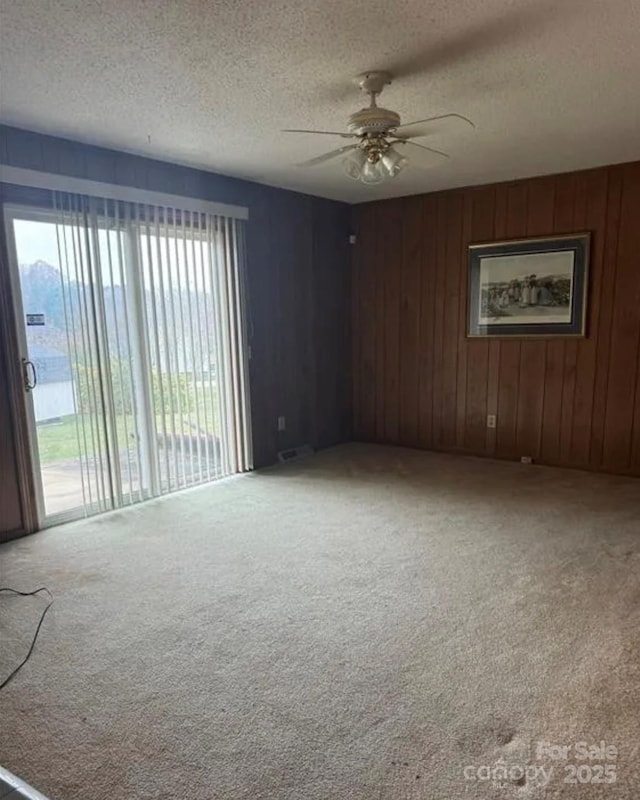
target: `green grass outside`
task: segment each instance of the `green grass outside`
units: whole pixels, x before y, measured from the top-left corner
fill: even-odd
[[[37,425],[37,433],[40,462],[43,465],[79,458],[81,452],[94,453],[91,435],[90,415],[77,415],[78,430],[76,426],[76,415],[64,417],[59,423],[41,424]],[[126,448],[127,443],[133,445],[132,435],[135,431],[133,414],[123,414],[116,417],[116,431],[119,446],[121,450]],[[199,431],[216,434],[220,429],[216,411],[216,419],[212,421],[212,411],[209,405],[206,409],[202,401],[198,406],[199,420]],[[183,415],[185,436],[189,433],[187,419],[194,427],[196,423],[196,415],[194,411],[189,415]],[[167,413],[165,420],[167,434],[171,435],[173,431],[171,416]],[[183,430],[177,413],[174,418],[176,434],[180,435]],[[156,417],[157,433],[162,434],[164,430],[162,417]],[[86,452],[83,436],[82,426],[83,422],[86,436]],[[196,429],[191,429],[192,434],[196,433]],[[94,439],[96,434],[94,422]],[[80,438],[80,447],[78,441],[78,434]],[[100,435],[104,435],[101,428]]]

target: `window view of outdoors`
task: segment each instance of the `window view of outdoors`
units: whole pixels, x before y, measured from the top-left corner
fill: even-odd
[[[14,226],[28,353],[38,376],[33,398],[46,516],[81,508],[102,510],[223,475],[220,402],[217,371],[214,295],[205,248],[185,247],[171,236],[149,236],[139,232],[99,229],[92,247],[99,257],[87,258],[88,237],[75,226],[15,218]],[[125,268],[126,237],[134,235],[141,280],[130,281]]]

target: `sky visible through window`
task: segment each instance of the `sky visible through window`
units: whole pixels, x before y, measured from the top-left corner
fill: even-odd
[[[211,281],[207,244],[190,236],[185,240],[180,236],[162,236],[158,237],[141,232],[139,241],[141,265],[145,275],[145,283],[161,279],[169,286],[176,287],[180,285],[193,291],[210,291]],[[78,254],[84,258],[86,245],[84,231],[72,226],[33,220],[15,219],[14,226],[18,262],[20,266],[28,266],[40,261],[48,263],[70,280],[83,281],[83,274]],[[98,232],[102,286],[117,286],[123,284],[121,264],[124,254],[124,243],[117,240],[117,233],[100,228]]]

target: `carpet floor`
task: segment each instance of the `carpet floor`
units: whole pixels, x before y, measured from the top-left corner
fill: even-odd
[[[2,585],[27,590],[46,584],[56,597],[30,661],[0,695],[0,763],[55,800],[417,800],[593,798],[638,800],[640,785],[640,482],[633,479],[353,443],[326,451],[306,461],[235,478],[11,542],[0,548]],[[43,598],[0,598],[1,678],[24,655],[44,602]]]

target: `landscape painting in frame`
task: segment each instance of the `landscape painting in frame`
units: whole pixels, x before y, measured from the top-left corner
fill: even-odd
[[[503,336],[520,337],[585,336],[587,288],[590,236],[587,232],[572,235],[470,245],[469,276],[468,336]]]

